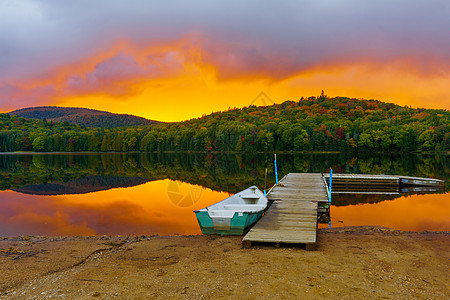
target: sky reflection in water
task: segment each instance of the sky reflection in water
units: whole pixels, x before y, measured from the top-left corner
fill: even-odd
[[[202,208],[228,197],[228,193],[218,192],[199,186],[166,179],[151,182],[128,188],[118,188],[85,194],[47,196],[23,194],[12,191],[0,191],[0,236],[37,235],[59,236],[64,235],[110,235],[143,234],[148,235],[201,234],[193,210]]]
[[[376,203],[368,203],[353,205],[331,207],[332,227],[374,225],[408,231],[422,231],[426,230],[437,231],[450,231],[450,193],[445,194],[434,194],[412,195],[402,196],[396,199],[384,201]],[[329,227],[323,225],[319,227]]]
[[[234,193],[253,185],[263,188],[265,168],[269,167],[267,187],[274,183],[273,156],[269,154],[254,155],[204,154],[156,154],[148,153],[126,154],[92,154],[29,155],[21,154],[0,156],[0,236],[35,235],[59,236],[64,235],[110,235],[143,234],[148,235],[201,234],[193,210],[205,207],[226,198],[229,194],[212,190],[221,190]],[[345,226],[378,225],[397,229],[418,231],[429,230],[450,230],[450,193],[403,196],[376,196],[334,195],[331,212],[332,227]],[[411,176],[440,178],[448,181],[449,172],[447,156],[430,156],[411,154],[399,156],[376,155],[369,157],[348,157],[342,154],[287,154],[277,157],[279,177],[291,172],[306,172],[317,173],[324,172],[331,166],[338,173],[401,174]],[[192,183],[184,183],[175,180],[184,180]],[[328,227],[327,223],[319,227]]]
[[[165,179],[126,188],[118,188],[83,194],[48,196],[24,194],[8,190],[0,192],[0,236],[37,235],[55,236],[72,235],[112,235],[143,234],[148,235],[201,234],[193,210],[205,207],[228,197],[228,193],[218,192],[196,185]],[[437,230],[450,230],[450,219],[447,214],[450,210],[449,193],[405,196],[392,200],[344,206],[331,206],[332,227],[374,225],[410,231]],[[329,227],[326,223],[318,227]]]

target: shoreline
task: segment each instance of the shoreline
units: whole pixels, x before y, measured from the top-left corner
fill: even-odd
[[[151,234],[134,234],[112,235],[108,234],[90,235],[28,235],[0,236],[0,242],[5,240],[26,241],[33,239],[50,239],[53,241],[60,239],[87,239],[106,238],[110,239],[119,238],[148,238],[159,237],[163,238],[182,237],[209,236],[215,236],[221,238],[231,237],[229,236],[222,236],[218,234],[207,235],[200,233],[198,234],[177,234],[169,235]],[[327,228],[318,228],[317,233],[349,232],[364,232],[373,231],[388,232],[398,234],[446,234],[450,235],[450,230],[428,230],[418,231],[404,230],[375,225],[358,225],[356,226],[346,226]],[[231,236],[234,237],[243,237],[244,235],[239,236]]]
[[[0,238],[0,272],[5,275],[0,278],[0,299],[38,297],[82,298],[86,297],[115,298],[183,298],[189,299],[282,297],[309,298],[362,298],[368,295],[372,298],[446,298],[450,291],[447,284],[450,255],[450,232],[425,231],[420,233],[370,226],[318,229],[317,251],[307,251],[299,247],[276,247],[264,245],[243,249],[241,245],[242,236],[177,235],[173,236],[87,236],[37,237],[25,236]]]
[[[51,152],[46,151],[42,152],[38,151],[24,151],[4,152],[0,152],[0,154],[24,154],[28,155],[37,154],[104,154],[144,154],[148,153],[155,154],[162,154],[160,153],[169,154],[246,154],[244,155],[253,154],[323,154],[348,154],[349,152],[343,151],[293,151],[289,150],[269,151],[221,151],[217,150],[211,151],[182,150],[178,151],[174,150],[168,150],[164,151],[74,151],[70,152],[60,151]],[[404,154],[429,155],[450,155],[450,151],[407,151],[402,153]],[[386,151],[377,151],[373,152],[361,151],[350,152],[353,156],[369,155],[374,153],[381,154],[395,154],[398,152]]]

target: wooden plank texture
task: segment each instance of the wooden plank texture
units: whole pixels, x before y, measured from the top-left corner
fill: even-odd
[[[316,242],[318,202],[328,202],[328,194],[321,174],[317,173],[289,173],[272,189],[268,195],[268,199],[274,201],[271,206],[265,214],[246,235],[243,239],[243,246],[250,247],[252,242],[274,243],[278,245],[282,243],[306,244],[307,249],[313,249]]]
[[[328,194],[325,181],[320,173],[289,173],[280,180],[279,184],[270,189],[267,198],[274,202],[265,214],[243,238],[242,243],[243,247],[250,247],[253,242],[274,243],[278,246],[282,243],[306,244],[306,249],[314,249],[316,241],[317,223],[318,203],[322,206],[328,201]],[[444,184],[443,180],[392,175],[348,174],[333,174],[333,185],[336,189],[336,193],[352,193],[356,189],[359,194],[361,188],[365,188],[365,193],[398,193],[400,184],[413,186],[442,188]],[[328,180],[329,174],[322,174]]]

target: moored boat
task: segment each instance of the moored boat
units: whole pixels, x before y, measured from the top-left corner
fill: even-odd
[[[256,186],[252,186],[217,203],[202,209],[194,211],[203,234],[239,235],[243,234],[261,217],[267,206],[268,202],[267,198],[264,195]]]

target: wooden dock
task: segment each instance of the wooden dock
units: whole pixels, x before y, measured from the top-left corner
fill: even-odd
[[[444,187],[445,181],[443,180],[432,178],[427,178],[413,177],[407,176],[395,175],[399,177],[401,187],[402,186],[421,187]]]
[[[397,188],[405,186],[424,187],[443,187],[445,182],[441,180],[433,178],[426,178],[414,177],[398,175],[383,175],[361,174],[333,174],[332,183],[334,188],[335,187],[343,186],[348,187],[354,186],[361,187],[365,187],[376,188],[377,186],[382,188],[391,187],[397,187]],[[329,174],[324,174],[324,176],[328,181],[329,177]]]
[[[318,204],[322,202],[328,203],[328,192],[324,181],[320,173],[288,173],[268,194],[268,199],[274,202],[265,214],[251,230],[245,236],[242,241],[243,247],[249,248],[255,243],[271,243],[277,246],[281,243],[292,244],[305,244],[308,250],[315,248],[317,227],[317,220]]]
[[[353,186],[362,187],[369,187],[374,188],[378,187],[383,188],[390,187],[394,187],[398,188],[400,184],[400,180],[398,176],[384,175],[358,174],[333,174],[332,179],[333,188],[337,188],[341,186],[349,187]],[[324,174],[324,176],[328,181],[329,177],[329,174]]]
[[[273,203],[262,217],[244,237],[242,241],[243,248],[247,248],[257,243],[275,244],[278,248],[282,244],[305,244],[307,250],[315,249],[318,217],[318,212],[329,214],[329,204],[328,186],[329,174],[311,173],[289,173],[276,185],[269,191],[267,198]],[[333,174],[332,183],[334,192],[339,193],[398,194],[400,188],[413,190],[417,188],[435,190],[443,190],[445,181],[437,179],[412,177],[393,175],[347,174]]]

